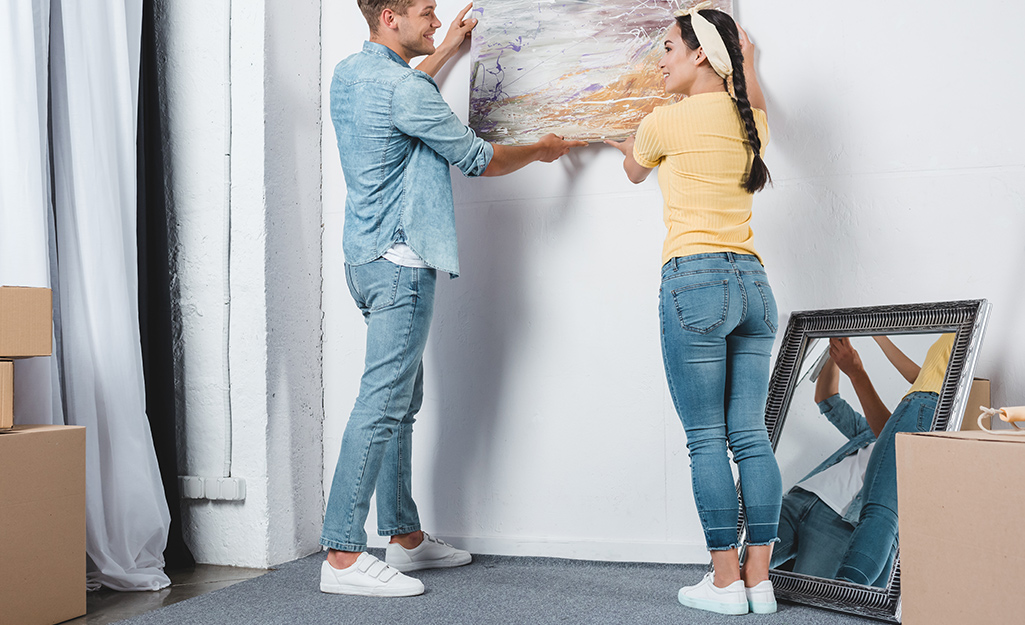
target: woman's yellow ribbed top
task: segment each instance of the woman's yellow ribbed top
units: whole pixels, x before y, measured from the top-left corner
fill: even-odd
[[[955,333],[946,333],[941,336],[929,349],[920,370],[919,374],[911,388],[905,396],[914,392],[931,392],[939,394],[941,390],[956,335]]]
[[[663,249],[663,264],[674,257],[722,251],[756,255],[750,223],[753,196],[742,187],[752,160],[746,130],[731,96],[726,91],[693,95],[678,103],[657,108],[643,119],[638,130],[634,147],[634,158],[642,166],[652,168],[659,166],[658,178],[664,198],[664,221],[668,230]],[[754,119],[762,146],[762,155],[770,137],[764,110],[753,109]]]

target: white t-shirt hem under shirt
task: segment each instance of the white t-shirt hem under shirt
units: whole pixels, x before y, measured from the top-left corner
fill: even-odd
[[[816,495],[827,505],[842,517],[846,514],[853,500],[862,489],[867,467],[875,441],[860,450],[855,454],[851,454],[838,463],[819,473],[797,484],[801,488]]]
[[[411,268],[430,268],[406,243],[396,243],[383,254],[383,258],[399,266]]]

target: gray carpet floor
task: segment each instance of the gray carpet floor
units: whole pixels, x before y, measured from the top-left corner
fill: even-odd
[[[675,598],[680,586],[698,582],[707,568],[699,565],[591,562],[558,559],[476,555],[473,564],[453,569],[417,572],[428,590],[420,597],[390,599],[350,597],[320,593],[319,572],[324,555],[317,554],[281,566],[266,575],[118,623],[125,625],[277,625],[346,625],[350,624],[427,625],[649,624],[666,624],[845,625],[878,623],[865,618],[780,602],[777,614],[767,615],[724,616],[682,607]]]

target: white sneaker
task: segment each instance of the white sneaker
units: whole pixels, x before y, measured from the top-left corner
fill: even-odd
[[[368,553],[363,552],[358,557],[355,563],[345,569],[335,569],[325,560],[322,566],[320,589],[325,593],[366,596],[395,597],[416,596],[424,593],[424,587],[421,581],[404,575]]]
[[[413,549],[406,549],[397,543],[389,543],[386,549],[386,561],[388,565],[400,571],[405,572],[434,568],[444,568],[455,567],[469,564],[472,559],[471,554],[467,551],[458,549],[443,541],[435,538],[424,532],[422,543]]]
[[[698,584],[681,588],[678,595],[679,603],[689,607],[729,615],[740,615],[747,614],[749,610],[748,601],[742,579],[738,580],[725,588],[719,588],[714,585],[714,573],[709,571]]]
[[[768,614],[777,612],[777,605],[772,584],[770,580],[764,580],[755,586],[745,589],[750,611],[757,614]]]

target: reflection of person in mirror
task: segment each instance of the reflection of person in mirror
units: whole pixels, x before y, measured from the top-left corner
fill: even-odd
[[[814,399],[822,414],[849,440],[794,486],[783,498],[779,530],[780,542],[773,551],[772,566],[779,567],[793,559],[792,570],[797,573],[831,579],[835,577],[858,520],[862,506],[862,488],[866,469],[876,442],[876,435],[866,418],[853,409],[839,394],[839,370],[833,359],[828,357],[816,382]],[[876,579],[872,585],[877,586],[884,584],[889,571],[885,570],[880,579]]]
[[[900,432],[930,431],[956,334],[950,333],[941,336],[929,349],[921,368],[909,359],[885,336],[874,337],[888,359],[912,385],[890,416],[872,385],[856,352],[850,345],[849,339],[831,339],[830,354],[840,368],[851,379],[869,424],[878,437],[866,468],[860,517],[847,549],[840,561],[836,578],[861,584],[872,584],[886,570],[898,530],[895,445],[895,435]]]
[[[695,500],[715,571],[698,584],[680,589],[679,600],[686,605],[728,614],[775,611],[776,605],[768,575],[772,547],[776,540],[782,489],[780,474],[765,428],[764,414],[770,371],[770,355],[777,324],[777,307],[761,260],[755,250],[750,226],[752,197],[769,179],[761,154],[768,135],[764,98],[754,74],[753,45],[729,15],[702,6],[680,13],[665,36],[665,53],[659,64],[667,92],[690,96],[679,103],[658,108],[642,120],[635,137],[622,142],[607,141],[625,155],[624,168],[630,181],[640,184],[656,166],[664,198],[664,217],[668,232],[663,249],[660,303],[664,365],[674,404],[686,431]],[[747,522],[747,546],[743,572],[738,559],[738,499],[727,451],[729,447],[738,466]]]

